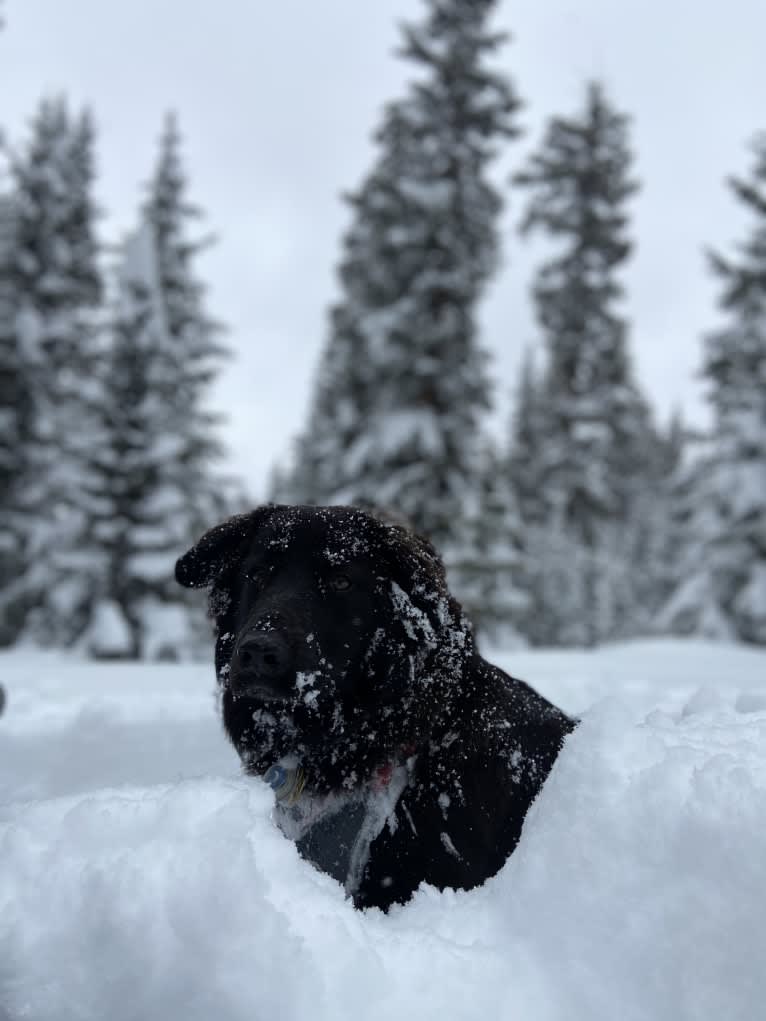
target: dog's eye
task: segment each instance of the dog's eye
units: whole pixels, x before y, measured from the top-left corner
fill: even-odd
[[[336,592],[344,592],[348,590],[352,587],[352,582],[348,575],[341,573],[339,573],[332,576],[329,580],[328,584],[331,589]]]
[[[253,584],[258,585],[265,583],[269,576],[270,572],[269,567],[250,567],[245,573],[245,578]]]

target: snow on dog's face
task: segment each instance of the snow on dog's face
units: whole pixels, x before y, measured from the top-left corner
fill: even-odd
[[[224,725],[247,770],[259,775],[284,756],[294,756],[306,772],[310,786],[319,791],[355,787],[400,750],[422,745],[434,724],[448,712],[452,694],[460,684],[463,664],[472,651],[471,635],[457,603],[448,594],[442,562],[428,542],[405,529],[350,507],[267,506],[231,519],[209,531],[176,565],[176,578],[184,586],[210,588],[210,610],[217,626],[216,669],[221,690]]]

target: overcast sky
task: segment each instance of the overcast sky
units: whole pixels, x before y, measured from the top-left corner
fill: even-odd
[[[234,359],[222,376],[214,400],[229,416],[226,437],[233,463],[260,496],[270,463],[283,456],[305,416],[311,381],[325,329],[325,309],[335,293],[334,269],[347,216],[339,194],[356,186],[372,159],[371,137],[383,102],[401,93],[409,68],[394,56],[399,19],[420,17],[420,0],[119,0],[4,0],[5,30],[0,36],[0,122],[13,143],[19,141],[41,96],[65,90],[74,104],[91,104],[99,127],[99,199],[108,214],[102,226],[106,239],[115,240],[130,226],[155,155],[164,110],[179,111],[192,194],[221,240],[203,263],[214,314],[228,323]],[[706,418],[699,380],[700,334],[716,322],[715,286],[704,268],[703,244],[726,248],[742,234],[743,220],[723,182],[728,173],[744,173],[749,165],[748,140],[766,126],[765,0],[576,0],[501,0],[496,23],[514,34],[503,60],[525,102],[523,139],[514,144],[498,173],[512,172],[539,138],[545,117],[580,107],[584,79],[600,77],[617,104],[635,117],[633,138],[643,190],[633,203],[636,254],[625,274],[636,370],[663,417],[677,404],[697,423]],[[536,334],[527,292],[539,248],[529,249],[515,236],[520,201],[511,194],[503,231],[505,265],[483,304],[485,339],[495,356],[499,424],[504,421],[519,355]]]

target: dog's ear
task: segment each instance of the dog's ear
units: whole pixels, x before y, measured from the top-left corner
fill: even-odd
[[[436,633],[442,632],[441,645],[446,646],[444,635],[448,630],[452,636],[457,635],[457,644],[464,649],[466,656],[472,653],[472,631],[460,604],[450,591],[444,563],[441,556],[428,538],[399,524],[389,524],[384,526],[387,532],[387,543],[391,554],[395,577],[406,592],[410,601],[428,616]]]
[[[175,566],[175,578],[178,583],[187,588],[202,588],[210,586],[241,556],[245,542],[271,513],[271,506],[264,506],[247,513],[234,516],[207,531],[194,546],[178,559]]]
[[[399,523],[384,522],[386,542],[396,568],[408,578],[407,589],[429,587],[440,595],[447,595],[446,573],[441,557],[430,541],[422,535]]]
[[[401,656],[384,655],[378,670],[387,687],[400,690],[410,688],[413,679],[428,682],[431,693],[424,703],[434,715],[449,713],[456,693],[462,684],[463,668],[473,654],[473,640],[471,630],[459,604],[449,591],[444,564],[438,552],[427,538],[398,524],[383,523],[392,585],[389,595],[391,614],[387,627],[390,642],[411,652],[406,677],[396,672]],[[395,664],[393,672],[389,666]]]

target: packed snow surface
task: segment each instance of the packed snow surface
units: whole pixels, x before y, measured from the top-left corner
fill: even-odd
[[[666,1020],[759,1021],[766,1009],[766,654],[726,645],[664,642],[631,644],[593,652],[503,653],[491,658],[582,718],[527,819],[521,843],[501,873],[479,890],[459,893],[422,888],[411,903],[388,914],[353,911],[339,884],[302,861],[271,820],[272,794],[263,782],[242,778],[216,718],[211,666],[108,666],[22,653],[0,655],[0,676],[9,700],[0,727],[0,1017],[35,1019],[348,1021],[364,1019],[523,1019],[527,1021]]]

